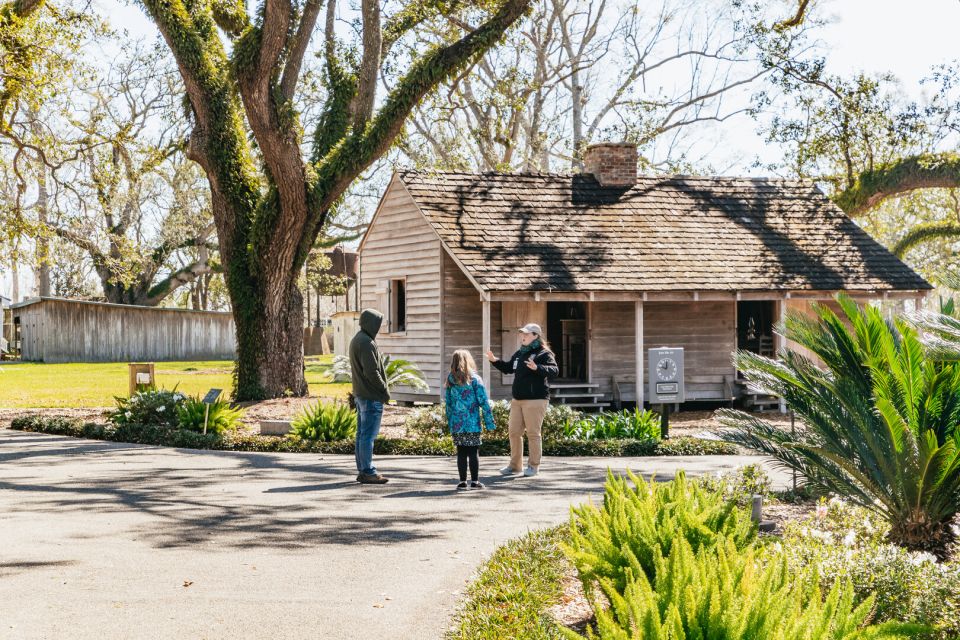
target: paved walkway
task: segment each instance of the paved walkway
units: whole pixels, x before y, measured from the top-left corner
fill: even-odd
[[[670,478],[681,467],[690,474],[713,473],[758,459],[741,457],[546,459],[541,477],[533,479],[488,479],[488,490],[460,493],[454,491],[455,461],[444,457],[379,457],[378,466],[392,481],[383,487],[358,487],[351,456],[206,452],[87,441],[0,429],[0,638],[69,638],[73,639],[166,638],[392,638],[406,640],[441,638],[470,573],[496,546],[529,530],[566,521],[570,505],[600,491],[607,466]],[[481,459],[481,473],[489,474],[505,462],[502,458]]]

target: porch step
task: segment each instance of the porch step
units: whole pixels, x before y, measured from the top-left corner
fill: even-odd
[[[768,395],[748,394],[744,400],[744,406],[747,408],[762,410],[767,409],[778,408],[780,404],[780,398]]]
[[[551,383],[550,386],[551,389],[594,389],[600,387],[599,383]]]
[[[562,403],[568,406],[574,408],[597,409],[601,409],[610,407],[610,403],[606,402],[594,402],[592,403]]]
[[[600,397],[606,394],[590,390],[580,391],[570,389],[563,389],[558,392],[552,393],[553,397]],[[551,386],[551,392],[556,391]]]

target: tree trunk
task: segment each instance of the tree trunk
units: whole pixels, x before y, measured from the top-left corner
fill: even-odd
[[[277,290],[249,300],[238,300],[232,294],[238,342],[238,355],[235,374],[236,378],[235,399],[239,401],[290,396],[298,397],[307,395],[308,391],[304,373],[303,334],[304,318],[303,297],[294,280]]]
[[[38,195],[37,206],[39,227],[41,231],[36,240],[37,282],[38,296],[47,297],[51,296],[51,277],[49,241],[46,231],[46,226],[49,220],[49,196],[47,186],[47,167],[42,161],[38,161]],[[42,135],[43,129],[35,118],[31,126],[35,134]],[[31,109],[32,117],[36,118],[36,114]]]
[[[12,303],[16,303],[20,301],[20,284],[18,246],[19,242],[15,242],[14,249],[11,253],[11,268],[12,288],[11,293]]]

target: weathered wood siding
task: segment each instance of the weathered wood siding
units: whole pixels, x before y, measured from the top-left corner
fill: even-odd
[[[375,308],[388,316],[389,299],[384,295],[382,283],[394,279],[406,279],[406,331],[392,333],[382,330],[376,339],[381,351],[393,357],[412,361],[422,369],[431,388],[428,395],[434,396],[439,393],[441,362],[441,311],[440,300],[441,246],[437,236],[398,180],[394,179],[387,190],[374,220],[363,242],[361,259],[360,292],[361,308]],[[401,400],[407,395],[401,389],[395,395]]]
[[[22,358],[28,361],[57,362],[118,362],[136,360],[164,361],[169,360],[233,359],[235,355],[235,330],[231,314],[96,303],[61,299],[42,299],[32,304],[14,309],[13,314],[20,319],[22,342]]]
[[[449,256],[443,251],[443,354],[442,369],[445,374],[453,353],[456,349],[468,349],[476,360],[478,369],[482,371],[482,359],[485,357],[482,350],[482,302],[478,291]],[[507,357],[512,354],[501,355],[503,341],[502,326],[502,308],[500,302],[492,302],[491,307],[491,350],[500,357]],[[510,399],[510,386],[502,383],[502,374],[491,366],[490,394],[493,399]]]
[[[593,302],[590,309],[590,336],[588,356],[591,360],[592,381],[599,384],[598,393],[610,394],[612,390],[612,377],[633,375],[635,371],[635,360],[636,346],[634,322],[634,302]],[[649,330],[645,323],[645,335]]]
[[[648,302],[644,304],[644,338],[646,350],[662,346],[684,347],[685,384],[687,400],[707,399],[722,399],[720,392],[725,376],[732,382],[735,372],[732,360],[732,354],[736,348],[735,321],[736,305],[734,301],[703,301],[699,302]],[[647,367],[645,363],[644,372],[646,385]]]
[[[648,302],[643,304],[644,359],[650,349],[663,346],[684,347],[686,394],[687,400],[706,399],[715,396],[726,375],[732,380],[735,372],[731,359],[735,346],[735,302],[723,301],[683,302]],[[634,332],[634,302],[594,302],[592,306],[591,329],[592,339],[590,345],[593,381],[600,384],[599,392],[612,393],[612,376],[632,376],[635,372],[636,342]],[[645,360],[643,369],[645,386],[647,383],[647,364]]]

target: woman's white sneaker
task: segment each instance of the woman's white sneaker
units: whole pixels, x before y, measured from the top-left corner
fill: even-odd
[[[539,469],[528,466],[524,472],[523,475],[526,477],[533,477],[537,475],[538,475],[538,470]]]
[[[499,472],[502,475],[515,475],[521,472],[512,469],[509,465],[500,469]]]

